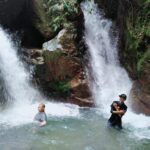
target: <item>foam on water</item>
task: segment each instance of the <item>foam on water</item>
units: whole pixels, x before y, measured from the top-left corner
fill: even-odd
[[[2,28],[0,28],[0,42],[1,40],[0,49],[0,72],[2,76],[4,81],[5,87],[9,96],[7,100],[10,104],[7,109],[3,110],[0,114],[0,123],[2,124],[6,124],[14,126],[15,125],[19,125],[32,122],[34,116],[37,112],[37,108],[38,104],[42,101],[45,101],[46,105],[46,111],[48,115],[62,117],[67,117],[71,116],[74,117],[79,115],[79,111],[77,106],[60,103],[58,103],[46,102],[45,99],[40,93],[37,89],[33,88],[31,84],[30,83],[30,78],[29,74],[25,68],[23,64],[17,55],[17,50],[8,34],[4,32]]]
[[[94,0],[87,0],[81,4],[82,9],[84,14],[85,22],[85,40],[88,47],[89,60],[89,64],[90,80],[90,86],[97,104],[100,108],[100,112],[104,117],[108,118],[110,115],[110,105],[113,101],[118,99],[118,95],[124,93],[129,94],[132,86],[132,82],[131,82],[125,69],[120,66],[118,55],[118,51],[117,47],[118,39],[116,35],[116,31],[114,31],[112,22],[104,17],[103,11],[98,9],[98,6],[94,2]],[[129,108],[127,113],[123,118],[123,120],[128,128],[130,127],[135,129],[131,132],[135,132],[135,135],[138,135],[139,137],[150,138],[150,135],[145,133],[139,132],[138,134],[138,130],[142,128],[144,130],[146,129],[149,133],[150,122],[150,118],[143,115],[138,115],[132,112],[131,108]],[[128,105],[130,107],[129,102]]]
[[[28,105],[24,104],[16,106],[14,106],[11,108],[7,109],[4,111],[0,113],[0,119],[1,117],[0,124],[1,124],[9,126],[15,126],[22,125],[30,123],[32,123],[34,117],[37,112],[37,108],[39,103],[36,102]],[[61,118],[72,117],[78,117],[79,115],[79,110],[77,106],[68,104],[58,103],[45,102],[46,106],[46,113],[48,116],[49,117],[57,117]]]

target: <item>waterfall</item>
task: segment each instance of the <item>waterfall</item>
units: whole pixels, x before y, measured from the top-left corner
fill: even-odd
[[[129,94],[132,84],[130,80],[126,71],[120,66],[118,57],[117,44],[118,39],[112,32],[112,27],[113,25],[111,21],[102,17],[104,16],[103,11],[99,11],[97,6],[93,1],[89,1],[82,4],[82,8],[84,13],[85,19],[85,37],[88,48],[89,56],[89,60],[90,68],[92,72],[92,80],[91,85],[94,97],[98,106],[100,106],[104,111],[108,110],[108,104],[109,106],[114,99],[115,101],[119,94],[124,93]]]
[[[10,97],[8,100],[15,104],[22,103],[22,102],[25,103],[32,102],[33,99],[37,96],[37,97],[40,96],[38,92],[30,85],[29,78],[29,73],[26,71],[24,66],[17,56],[17,52],[12,42],[8,41],[10,40],[8,36],[0,28],[0,40],[2,44],[0,46],[0,69],[2,77],[4,77],[4,82],[6,90],[7,89],[10,96]]]
[[[99,10],[97,5],[94,2],[94,0],[87,0],[80,5],[83,11],[85,20],[85,41],[87,45],[88,49],[89,64],[88,67],[90,74],[91,78],[90,79],[90,86],[93,93],[94,98],[98,107],[100,108],[100,112],[104,117],[108,118],[110,114],[110,106],[113,100],[118,100],[118,95],[124,93],[129,95],[132,85],[132,83],[125,69],[120,66],[118,55],[118,51],[117,44],[119,39],[118,38],[115,30],[113,26],[113,22],[105,18],[103,10]],[[130,127],[129,129],[134,128],[134,132],[141,137],[145,136],[145,131],[150,133],[148,129],[150,126],[150,118],[143,115],[137,115],[133,113],[130,107],[129,100],[127,100],[127,104],[129,108],[127,113],[123,118],[123,122],[126,122],[125,126]],[[141,131],[139,133],[139,129],[144,129]],[[147,133],[146,136],[148,135],[150,137]]]
[[[6,92],[9,96],[5,97],[5,100],[6,98],[8,104],[9,104],[7,108],[0,113],[0,123],[5,124],[14,125],[18,125],[31,122],[33,121],[33,118],[37,110],[38,103],[43,102],[47,103],[46,104],[46,110],[48,114],[56,116],[74,116],[78,115],[78,108],[74,106],[64,104],[60,103],[58,104],[50,102],[45,102],[46,98],[42,96],[39,91],[32,86],[30,82],[30,75],[26,69],[23,63],[19,58],[17,53],[17,49],[12,40],[9,34],[7,34],[1,27],[0,29],[0,42],[1,40],[0,49],[0,74],[3,79],[3,85],[1,86],[4,86],[7,92]]]

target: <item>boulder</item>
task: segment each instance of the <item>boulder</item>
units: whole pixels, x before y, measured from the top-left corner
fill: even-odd
[[[146,89],[145,90],[145,85],[144,87],[143,83],[136,81],[135,83],[134,81],[133,87],[131,91],[131,95],[130,93],[131,96],[130,96],[132,100],[131,102],[133,110],[137,113],[141,114],[141,113],[143,114],[150,115],[150,95],[150,89]],[[147,90],[148,90],[149,90],[148,92]]]
[[[83,68],[82,58],[78,57],[76,57],[78,52],[78,50],[75,44],[75,40],[77,36],[75,28],[73,31],[73,26],[71,23],[70,27],[64,29],[60,31],[56,37],[48,42],[43,44],[43,47],[44,51],[43,53],[44,61],[45,62],[42,67],[43,72],[37,65],[36,72],[36,77],[38,81],[44,90],[47,91],[48,95],[60,97],[65,99],[66,102],[77,104],[80,106],[94,106],[94,102],[91,98],[91,93],[88,84],[87,78],[85,72]]]
[[[36,65],[40,65],[44,64],[43,51],[42,49],[25,49],[23,52],[23,54],[24,58],[23,56],[24,61],[25,61],[30,64]]]
[[[74,97],[83,98],[81,99],[86,99],[92,96],[91,92],[89,88],[88,82],[86,78],[86,75],[84,75],[84,71],[81,70],[77,75],[77,76],[73,78],[70,82],[70,85],[72,90],[72,94]]]
[[[49,52],[51,51],[45,51],[43,55],[44,55],[45,67],[46,68],[45,72],[46,76],[45,79],[48,81],[60,81],[73,78],[74,77],[77,75],[81,67],[81,63],[79,58],[72,57],[67,55],[62,51],[60,50],[56,50],[56,51]]]
[[[139,67],[140,69],[139,75],[139,79],[135,81],[134,82],[131,92],[132,102],[133,106],[132,104],[134,110],[139,113],[143,113],[147,115],[150,115],[150,50],[141,62]]]

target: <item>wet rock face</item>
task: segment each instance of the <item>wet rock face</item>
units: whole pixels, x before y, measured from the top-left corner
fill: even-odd
[[[22,28],[26,26],[30,26],[32,25],[35,18],[34,5],[32,0],[1,0],[0,3],[0,23],[5,26],[11,28]]]
[[[120,54],[121,62],[125,67],[129,73],[130,77],[133,79],[134,84],[131,92],[133,105],[132,105],[134,110],[139,113],[143,113],[150,116],[150,75],[149,77],[150,71],[150,32],[149,27],[150,21],[149,12],[150,6],[150,2],[146,1],[138,0],[137,1],[133,0],[129,2],[127,1],[122,2],[118,11],[126,15],[118,15],[118,23],[120,30],[120,35],[121,39],[120,46]],[[128,7],[128,11],[126,11],[127,9]],[[121,11],[124,10],[123,12]]]
[[[42,66],[37,66],[36,75],[35,79],[40,82],[39,83],[41,87],[46,91],[49,96],[63,97],[67,103],[68,102],[69,102],[77,104],[81,106],[90,106],[94,105],[92,100],[88,101],[91,96],[91,93],[89,89],[88,82],[87,82],[85,73],[80,59],[76,57],[69,55],[63,51],[61,50],[57,50],[55,51],[46,51],[43,53],[45,62]],[[42,72],[40,71],[43,70]]]
[[[35,0],[1,0],[0,3],[0,24],[4,27],[8,29],[12,32],[18,32],[20,37],[21,37],[22,45],[28,47],[41,47],[42,43],[44,42],[44,38],[43,36],[36,27],[35,23],[39,18],[36,12]]]
[[[135,112],[140,114],[141,113],[148,115],[150,115],[150,89],[149,85],[145,85],[147,84],[142,81],[136,81],[133,83],[133,87],[131,91],[131,95],[130,93],[131,97],[132,101],[131,100],[132,107]]]
[[[133,86],[131,92],[132,105],[134,110],[138,113],[143,113],[147,115],[150,115],[150,55],[146,55],[148,56],[144,59],[147,59],[147,61],[145,60],[143,60],[142,68],[143,68],[139,78],[138,80],[134,81]]]
[[[41,85],[43,90],[47,91],[47,94],[50,95],[58,97],[62,97],[64,98],[66,102],[77,104],[80,106],[93,106],[93,102],[91,98],[91,93],[88,85],[88,81],[86,80],[86,76],[85,72],[83,68],[83,60],[78,56],[78,52],[79,50],[76,45],[75,43],[77,36],[77,34],[75,26],[70,24],[70,26],[64,29],[53,39],[43,44],[43,55],[45,63],[41,66],[41,65],[36,67],[36,72],[35,79],[39,81],[39,85]]]
[[[21,34],[18,35],[23,39],[21,39],[22,43],[23,46],[31,48],[31,47],[38,48],[42,46],[43,42],[47,41],[55,37],[61,29],[62,29],[67,25],[69,20],[70,21],[76,23],[77,26],[81,23],[83,18],[81,10],[79,6],[79,3],[75,0],[64,0],[66,1],[59,0],[51,1],[45,0],[1,0],[0,3],[0,24],[4,27],[9,29],[12,31],[17,31]],[[80,28],[77,32],[81,30],[81,25]]]
[[[39,18],[45,18],[40,21],[37,26],[41,32],[41,33],[45,34],[47,40],[43,44],[43,51],[44,65],[37,65],[35,73],[35,79],[38,84],[48,96],[56,97],[56,99],[64,98],[63,101],[76,104],[80,106],[93,106],[93,101],[91,98],[91,94],[86,77],[83,64],[83,58],[85,47],[82,39],[83,33],[82,34],[83,28],[83,15],[79,6],[76,0],[66,0],[65,3],[59,0],[55,1],[51,1],[48,5],[45,6],[45,10],[41,5],[41,1],[44,5],[47,1],[40,0],[38,4],[41,11],[39,13],[41,17]],[[49,10],[49,12],[46,11]]]
[[[114,20],[117,18],[118,9],[119,5],[119,1],[121,0],[96,0],[97,4],[98,2],[99,7],[105,10],[106,16],[106,17],[110,18]]]

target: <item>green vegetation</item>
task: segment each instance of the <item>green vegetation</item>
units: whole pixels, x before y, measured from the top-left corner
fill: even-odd
[[[55,51],[51,51],[53,52],[47,51],[45,51],[43,55],[44,55],[45,65],[48,67],[46,67],[47,69],[45,73],[46,76],[50,76],[50,81],[57,81],[61,80],[61,81],[65,79],[66,72],[65,74],[64,70],[65,69],[61,67],[61,63],[64,63],[60,61],[65,57],[62,57],[66,55],[62,52],[64,51],[58,50]]]
[[[79,8],[75,7],[75,5],[74,1],[61,0],[57,1],[58,2],[53,5],[53,1],[51,0],[48,1],[48,6],[54,5],[49,9],[52,11],[49,11],[49,16],[50,16],[52,20],[50,24],[50,25],[54,31],[56,31],[60,29],[63,25],[63,24],[67,22],[67,17],[70,16],[71,16],[78,13],[78,9]]]
[[[71,57],[67,55],[63,51],[59,50],[54,50],[56,51],[45,51],[43,55],[44,55],[45,64],[44,65],[46,69],[43,69],[46,71],[42,74],[44,74],[44,80],[46,80],[46,82],[44,83],[47,89],[48,89],[52,92],[51,93],[55,95],[56,93],[64,97],[70,96],[71,90],[71,86],[69,81],[74,77],[74,69],[75,69],[73,65],[74,63]]]
[[[69,71],[69,66],[66,66],[66,64],[68,57],[64,52],[60,50],[56,50],[56,51],[49,52],[51,51],[45,51],[43,55],[45,60],[45,64],[42,66],[37,66],[35,72],[35,74],[38,76],[36,77],[42,79],[43,84],[44,88],[44,89],[48,89],[50,91],[51,95],[55,95],[56,94],[62,97],[66,97],[70,95],[71,91],[71,87],[69,82],[70,78],[68,77],[70,70]]]
[[[44,59],[46,62],[50,61],[54,61],[61,57],[62,56],[66,55],[65,54],[62,50],[57,50],[50,52],[51,51],[46,51],[43,53]]]
[[[142,58],[141,56],[141,58],[138,62],[138,71],[140,75],[144,69],[146,64],[150,63],[150,49],[148,49],[144,54]]]
[[[50,32],[54,33],[59,31],[63,28],[64,24],[68,23],[68,18],[69,18],[73,19],[79,12],[78,1],[76,0],[39,0],[39,5],[41,8],[39,13],[40,13],[41,18],[44,25],[43,27],[40,25],[43,25],[39,23],[41,28],[45,31],[44,26],[46,26]],[[46,14],[46,16],[44,15],[42,14]]]
[[[67,96],[70,95],[71,91],[71,87],[68,81],[52,81],[54,82],[50,82],[48,85],[48,86],[52,91],[57,93],[63,96]]]
[[[150,33],[150,0],[137,0],[137,4],[135,5],[134,6],[131,2],[130,4],[130,8],[128,12],[127,24],[126,39],[126,54],[128,58],[132,59],[130,65],[132,65],[132,67],[128,66],[128,69],[135,68],[135,69],[139,74],[140,75],[144,68],[144,65],[150,57],[149,47]]]

